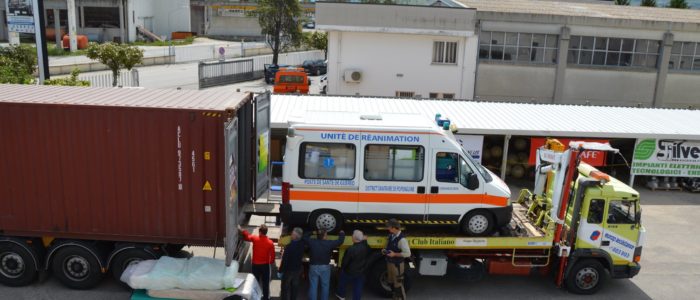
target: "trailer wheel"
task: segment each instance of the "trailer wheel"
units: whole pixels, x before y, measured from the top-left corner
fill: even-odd
[[[29,250],[12,242],[0,243],[0,283],[9,286],[15,287],[28,285],[34,282],[38,276],[38,267],[36,263],[36,256]]]
[[[93,253],[82,247],[78,246],[66,246],[65,248],[59,249],[52,259],[52,271],[54,276],[64,285],[73,289],[89,289],[97,285],[103,277],[100,263]]]
[[[388,275],[386,266],[386,262],[384,259],[380,259],[372,265],[368,278],[368,284],[371,289],[376,293],[382,297],[387,298],[392,298],[392,288],[388,280]],[[407,294],[410,289],[412,284],[411,276],[409,276],[409,269],[407,263],[405,267],[404,282],[404,289]]]
[[[157,259],[154,255],[143,250],[138,248],[131,248],[123,251],[116,255],[112,263],[111,267],[112,275],[116,280],[121,282],[121,276],[126,268],[133,264],[146,260]]]
[[[336,233],[342,228],[343,224],[343,220],[342,216],[339,212],[331,210],[317,210],[312,213],[309,219],[309,223],[310,227],[314,230],[318,230],[320,229],[325,230],[329,233]]]
[[[568,290],[574,293],[588,295],[596,293],[603,285],[607,278],[608,274],[604,267],[598,260],[592,259],[585,259],[576,263],[569,273],[567,275],[565,283]]]
[[[493,217],[489,211],[483,210],[475,210],[470,212],[466,215],[462,221],[461,228],[463,233],[469,236],[485,236],[490,235],[494,227],[494,221]]]

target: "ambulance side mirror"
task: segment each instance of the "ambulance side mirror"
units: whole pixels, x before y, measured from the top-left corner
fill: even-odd
[[[478,177],[476,173],[472,172],[467,175],[468,176],[467,185],[466,187],[470,190],[476,190],[479,186],[479,182]]]

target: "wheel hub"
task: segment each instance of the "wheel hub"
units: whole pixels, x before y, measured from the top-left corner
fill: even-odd
[[[324,213],[320,215],[319,216],[316,221],[316,227],[319,229],[330,231],[334,230],[337,224],[337,220],[336,219],[332,214],[328,213]]]
[[[80,281],[84,279],[89,273],[90,269],[88,261],[84,257],[76,256],[69,256],[64,262],[64,274],[68,277],[76,281]]]
[[[23,258],[19,254],[15,253],[4,253],[0,255],[0,272],[4,276],[10,278],[16,278],[20,276],[24,273],[25,268],[25,264]]]
[[[485,216],[481,215],[476,215],[472,217],[471,217],[468,222],[469,230],[474,233],[482,233],[486,231],[488,227],[488,220]]]
[[[596,286],[599,280],[598,272],[593,268],[587,267],[589,268],[584,268],[578,271],[576,275],[576,285],[583,290],[587,290],[592,288]]]

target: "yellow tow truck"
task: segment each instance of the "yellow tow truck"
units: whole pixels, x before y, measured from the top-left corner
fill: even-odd
[[[557,140],[550,139],[537,153],[535,186],[533,190],[522,189],[513,207],[512,221],[493,236],[483,237],[463,237],[448,228],[435,227],[412,230],[410,226],[405,230],[412,252],[411,271],[405,280],[406,289],[410,288],[412,276],[440,276],[455,272],[470,280],[481,279],[487,274],[516,275],[550,274],[554,275],[556,285],[578,294],[593,294],[600,289],[608,278],[631,278],[639,273],[641,253],[646,231],[641,224],[641,211],[639,193],[622,182],[580,161],[581,155],[587,151],[600,151],[619,152],[608,144],[573,142],[569,145],[563,145]],[[386,280],[386,265],[379,251],[385,246],[388,234],[376,230],[372,232],[366,232],[368,244],[376,251],[372,255],[367,282],[379,295],[390,296],[391,290]],[[348,236],[338,253],[338,259],[353,242]],[[278,243],[283,246],[289,242],[289,236],[283,236]]]

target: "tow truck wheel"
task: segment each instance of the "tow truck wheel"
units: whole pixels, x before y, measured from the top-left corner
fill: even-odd
[[[376,293],[382,297],[388,298],[392,298],[392,289],[391,285],[388,280],[388,276],[386,262],[383,258],[374,263],[370,272],[369,277],[367,282],[372,290]],[[408,272],[408,264],[405,265],[404,284],[404,289],[407,294],[410,289],[412,282]]]
[[[568,274],[565,283],[568,290],[574,293],[588,295],[596,293],[602,286],[607,279],[607,273],[603,265],[598,260],[592,259],[586,259],[577,262]]]
[[[25,286],[30,284],[36,280],[38,275],[38,269],[35,260],[34,254],[19,245],[9,242],[0,243],[0,283],[9,286],[17,287],[18,286]]]
[[[320,210],[312,213],[309,219],[310,227],[314,230],[325,230],[329,233],[336,233],[342,228],[343,224],[343,220],[340,213],[336,211],[328,210]]]
[[[488,211],[482,210],[476,210],[468,213],[464,218],[462,222],[461,227],[463,233],[469,236],[485,236],[489,235],[494,227],[494,221],[492,215]]]

